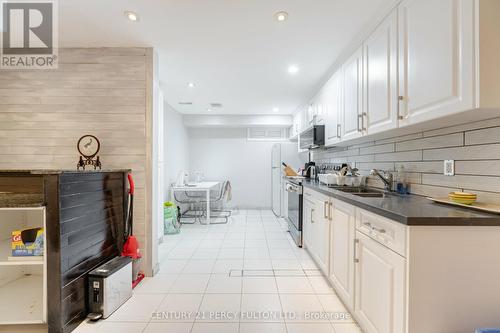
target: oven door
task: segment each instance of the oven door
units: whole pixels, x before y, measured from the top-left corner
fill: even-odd
[[[302,186],[293,183],[287,182],[286,187],[288,198],[288,217],[289,231],[292,237],[298,246],[302,246]]]

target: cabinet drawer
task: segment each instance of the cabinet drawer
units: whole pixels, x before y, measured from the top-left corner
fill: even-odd
[[[406,239],[407,227],[404,225],[399,223],[362,209],[357,209],[356,228],[361,232],[391,249],[406,258]]]

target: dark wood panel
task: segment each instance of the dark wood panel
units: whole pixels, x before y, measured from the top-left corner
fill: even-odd
[[[61,198],[60,205],[61,209],[65,209],[80,206],[86,202],[103,201],[108,195],[117,195],[122,196],[121,190],[116,188],[116,191],[110,190],[97,192],[93,192],[83,193],[71,195],[62,196]],[[117,192],[119,193],[112,193]]]
[[[95,210],[90,212],[84,216],[73,218],[70,219],[61,223],[61,234],[67,234],[81,230],[86,224],[86,220],[95,221],[99,221],[114,217],[119,218],[123,218],[123,213],[121,209],[116,209],[115,207],[111,207],[104,210]]]
[[[60,264],[63,310],[61,314],[61,320],[65,332],[77,323],[86,316],[86,288],[85,279],[88,272],[109,259],[119,254],[123,244],[124,218],[124,192],[125,186],[123,173],[72,173],[61,175],[59,184],[60,198]]]
[[[113,245],[106,248],[101,248],[99,251],[99,257],[94,256],[89,258],[77,265],[75,265],[70,269],[65,272],[62,281],[63,286],[64,286],[83,275],[84,275],[96,267],[117,255],[115,246]]]
[[[108,197],[101,201],[87,202],[82,201],[82,205],[73,207],[66,209],[61,209],[61,213],[60,218],[62,224],[69,220],[76,218],[86,217],[89,213],[97,211],[102,211],[108,209],[108,208],[112,210],[117,208],[117,205],[121,207],[122,197],[114,198],[113,195],[109,195]]]
[[[88,280],[86,276],[82,276],[74,280],[63,289],[62,300],[63,317],[68,319],[62,324],[66,325],[72,321],[75,317],[79,316],[86,311],[82,310],[86,308],[86,286]]]
[[[0,175],[0,192],[11,192],[15,193],[36,194],[43,194],[43,177],[39,175],[33,175],[21,173],[16,173],[12,175],[9,172],[9,175]]]
[[[92,181],[117,180],[122,180],[121,173],[117,172],[109,173],[94,173],[90,172],[86,173],[80,172],[73,173],[64,173],[64,179],[61,179],[61,184],[78,183]]]
[[[61,317],[62,306],[61,301],[61,255],[60,236],[59,213],[59,175],[46,175],[44,178],[44,190],[46,205],[46,230],[47,264],[47,272],[48,276],[47,283],[47,292],[48,324],[50,333],[63,333]]]
[[[108,180],[104,180],[90,181],[85,182],[81,182],[61,184],[60,188],[60,192],[62,196],[74,194],[79,194],[87,192],[93,192],[120,188],[122,184],[122,180],[112,179]]]

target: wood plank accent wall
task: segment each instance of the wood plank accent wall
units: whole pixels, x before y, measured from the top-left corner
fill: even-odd
[[[368,175],[372,167],[395,172],[402,165],[407,173],[407,180],[411,183],[410,189],[413,194],[425,196],[447,196],[450,191],[463,190],[478,193],[479,200],[487,202],[500,202],[500,117],[471,123],[381,140],[368,142],[343,148],[334,148],[314,151],[313,158],[318,163],[349,163],[359,169],[362,174]],[[443,162],[448,159],[455,159],[455,176],[443,176],[444,167]],[[369,185],[383,187],[382,182],[375,177],[369,177]]]
[[[68,48],[59,50],[59,68],[55,70],[17,70],[0,71],[0,169],[75,169],[78,158],[76,142],[84,134],[95,134],[101,141],[100,157],[104,168],[129,168],[133,170],[136,186],[134,214],[134,232],[142,246],[144,269],[150,274],[149,259],[150,255],[146,240],[146,226],[150,225],[151,211],[147,204],[150,200],[151,164],[147,162],[151,157],[151,113],[153,52],[151,48]]]

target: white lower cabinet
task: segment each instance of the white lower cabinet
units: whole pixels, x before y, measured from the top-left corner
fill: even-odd
[[[313,202],[309,200],[306,193],[304,193],[303,206],[303,218],[302,235],[303,247],[310,250],[310,246],[312,237],[312,214],[314,213]]]
[[[346,306],[354,315],[365,333],[405,333],[406,293],[406,260],[405,256],[406,226],[400,224],[333,198],[328,197],[310,189],[304,189],[304,240],[307,250],[324,273]]]
[[[355,284],[356,296],[354,309],[358,322],[364,329],[366,333],[401,333],[405,331],[405,275],[406,259],[376,241],[357,231],[356,236],[356,254]]]
[[[328,274],[329,258],[329,226],[330,228],[328,217],[329,197],[316,192],[306,190],[304,193],[304,213],[303,224],[304,244],[320,269],[326,274]]]
[[[334,199],[331,199],[329,218],[330,216],[330,264],[328,277],[330,281],[335,288],[338,294],[349,308],[354,306],[354,249],[355,227],[355,210],[354,206],[344,203]]]
[[[500,262],[500,226],[443,226],[427,225],[409,226],[336,199],[324,196],[309,188],[304,188],[304,237],[307,249],[326,275],[338,295],[365,333],[469,333],[480,327],[500,327],[500,318],[497,313],[500,300],[500,266],[490,264]]]

